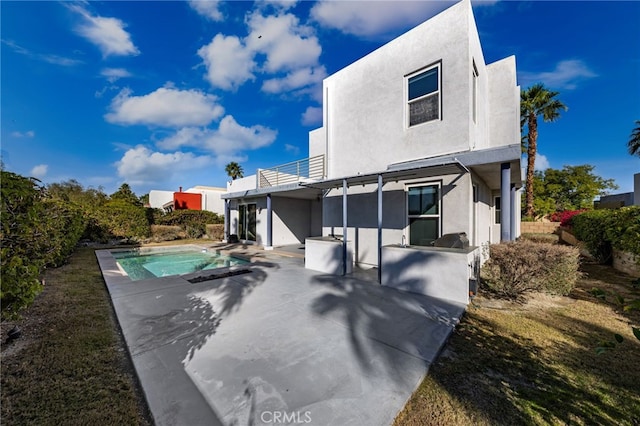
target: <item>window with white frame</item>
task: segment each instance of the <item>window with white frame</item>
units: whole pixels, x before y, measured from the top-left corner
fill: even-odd
[[[495,198],[494,196],[494,223],[496,224],[500,224],[501,222],[501,198],[500,196],[496,196]]]
[[[409,245],[426,246],[431,245],[433,241],[440,237],[441,219],[441,209],[440,184],[428,184],[430,185],[413,186],[407,187],[407,205],[408,221],[407,219],[409,241]]]
[[[440,119],[441,115],[440,78],[440,63],[425,70],[420,71],[407,77],[407,87],[408,115],[409,127],[431,121]]]

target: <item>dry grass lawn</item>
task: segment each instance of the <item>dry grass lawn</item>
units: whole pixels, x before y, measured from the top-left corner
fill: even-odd
[[[623,304],[640,297],[640,290],[631,286],[632,278],[607,266],[585,263],[580,267],[585,274],[569,297],[537,295],[523,305],[500,302],[479,297],[470,307],[439,359],[396,420],[395,425],[478,425],[563,424],[640,425],[640,342],[633,336],[631,326],[640,326],[640,312],[623,310]],[[597,350],[605,342],[617,344],[599,355]],[[593,287],[601,289],[605,296],[595,297]],[[616,332],[625,339],[618,345],[615,337]]]

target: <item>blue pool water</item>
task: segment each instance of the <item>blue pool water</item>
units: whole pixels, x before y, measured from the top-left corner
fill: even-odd
[[[142,254],[135,251],[113,252],[113,256],[133,281],[151,278],[185,274],[200,271],[226,267],[249,263],[248,261],[227,256],[206,252],[192,251],[181,251],[161,252]]]

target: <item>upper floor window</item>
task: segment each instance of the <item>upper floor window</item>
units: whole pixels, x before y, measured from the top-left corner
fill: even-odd
[[[408,77],[408,92],[409,127],[419,124],[440,119],[441,114],[440,89],[440,63],[428,69],[421,71]]]

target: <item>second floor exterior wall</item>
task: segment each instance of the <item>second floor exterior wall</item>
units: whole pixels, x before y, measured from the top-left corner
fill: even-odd
[[[326,154],[327,177],[332,178],[369,173],[385,169],[389,164],[434,156],[519,143],[519,89],[516,82],[515,58],[511,57],[486,66],[470,3],[464,0],[397,38],[361,59],[325,79],[323,86],[323,127],[309,133],[309,153]],[[425,122],[415,122],[412,115],[414,87],[434,85],[424,100],[428,114],[434,114]]]

